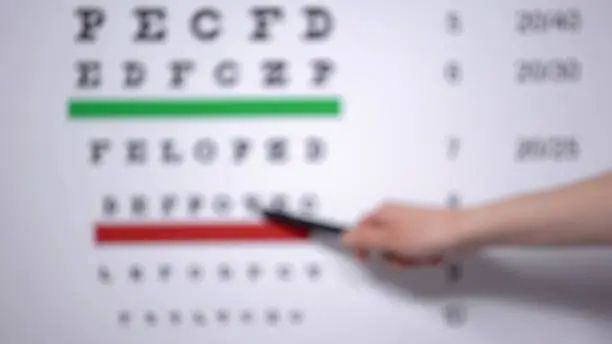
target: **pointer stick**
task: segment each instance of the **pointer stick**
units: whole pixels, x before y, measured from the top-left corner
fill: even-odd
[[[321,230],[339,235],[343,234],[346,230],[345,227],[340,225],[307,219],[306,218],[288,214],[279,210],[262,210],[264,217],[271,221],[287,225],[293,227],[308,230],[308,231]]]

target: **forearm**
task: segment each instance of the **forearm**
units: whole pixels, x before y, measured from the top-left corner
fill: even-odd
[[[557,189],[515,197],[491,204],[466,210],[462,228],[464,232],[462,239],[469,242],[465,244],[478,246],[485,245],[612,245],[612,173]]]

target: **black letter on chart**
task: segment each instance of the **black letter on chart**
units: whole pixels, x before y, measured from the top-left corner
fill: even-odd
[[[267,143],[268,153],[267,157],[268,161],[273,162],[285,162],[288,157],[287,146],[288,144],[286,138],[276,138],[270,139]]]
[[[262,64],[262,68],[264,72],[264,86],[273,87],[282,87],[286,85],[288,81],[286,76],[286,72],[287,62],[283,60],[265,60]]]
[[[325,143],[321,138],[312,137],[307,139],[306,146],[306,160],[309,162],[316,162],[322,160],[324,156],[325,152]]]
[[[276,194],[271,197],[270,204],[269,203],[270,208],[280,211],[284,211],[287,208],[288,204],[288,196],[284,194]]]
[[[114,215],[118,212],[118,204],[116,198],[108,195],[103,198],[103,203],[102,207],[104,215],[104,216],[109,217],[110,217]]]
[[[251,34],[251,41],[264,41],[269,40],[270,36],[270,29],[269,25],[273,20],[276,21],[283,19],[283,12],[281,7],[271,6],[265,7],[253,7],[250,12],[255,20],[255,27]]]
[[[90,160],[93,165],[98,165],[102,158],[102,154],[110,149],[110,141],[107,139],[96,139],[90,142]]]
[[[299,206],[298,207],[302,213],[311,215],[315,212],[319,202],[317,195],[313,193],[307,193],[300,197],[298,201]]]
[[[196,216],[200,210],[203,206],[204,199],[203,196],[195,195],[190,195],[188,199],[188,210],[191,216]]]
[[[459,63],[455,61],[451,61],[446,64],[446,65],[444,69],[444,75],[448,82],[452,84],[457,84],[461,82],[462,78],[462,69]]]
[[[216,157],[217,153],[217,148],[216,143],[209,139],[201,139],[195,144],[194,151],[194,155],[196,159],[203,163],[210,163]]]
[[[143,63],[138,61],[125,61],[123,67],[125,72],[124,87],[127,88],[137,88],[141,86],[145,78],[145,67]]]
[[[214,72],[214,76],[219,86],[229,87],[234,86],[238,82],[239,76],[238,64],[232,60],[224,60],[215,67]]]
[[[261,209],[261,203],[260,198],[258,195],[252,193],[246,194],[243,199],[243,202],[246,209],[250,212],[259,212]]]
[[[313,85],[318,86],[325,84],[328,79],[334,68],[334,65],[332,61],[327,59],[317,59],[313,60],[311,64],[314,72],[312,80]]]
[[[127,152],[126,159],[128,164],[132,164],[136,165],[145,163],[147,158],[146,153],[146,141],[142,139],[138,140],[128,140],[126,143]]]
[[[219,25],[221,17],[220,13],[214,8],[208,8],[201,9],[195,13],[192,19],[191,24],[191,30],[193,35],[197,38],[203,41],[211,41],[218,37],[220,33],[220,25]],[[213,22],[212,28],[204,28],[202,22],[207,20],[207,19]]]
[[[234,140],[233,145],[233,151],[234,153],[233,156],[235,164],[244,161],[249,152],[250,147],[250,143],[248,139],[244,138],[239,138]]]
[[[137,216],[141,216],[145,214],[147,206],[146,197],[142,195],[132,196],[131,208],[132,214]]]
[[[461,204],[461,199],[459,195],[455,193],[451,193],[447,195],[446,204],[447,204],[449,208],[454,209],[458,208]]]
[[[164,8],[158,7],[142,7],[138,8],[135,8],[133,12],[137,18],[139,23],[138,29],[134,37],[134,41],[147,41],[151,42],[162,41],[166,38],[166,30],[163,23],[166,18],[166,12]]]
[[[77,87],[83,89],[93,89],[99,87],[101,84],[101,63],[98,61],[79,61],[75,63],[78,75],[77,83]]]
[[[447,32],[450,34],[457,34],[461,33],[462,29],[462,23],[458,13],[454,11],[450,12],[448,12],[446,16],[446,24]]]
[[[162,154],[162,161],[167,164],[179,164],[183,161],[183,157],[180,153],[176,151],[176,147],[174,139],[166,139],[161,142]]]
[[[225,215],[229,213],[231,211],[232,205],[231,199],[229,195],[225,194],[219,194],[212,200],[211,205],[213,212],[217,215]]]
[[[161,205],[161,211],[164,216],[169,216],[171,215],[173,210],[175,209],[178,197],[179,196],[171,194],[167,194],[162,196]]]
[[[311,7],[304,7],[303,12],[307,19],[307,29],[305,32],[303,37],[307,40],[320,40],[324,39],[329,36],[334,27],[333,18],[330,12],[322,7],[313,6]]]
[[[91,42],[95,41],[94,30],[101,28],[105,21],[105,14],[103,10],[99,8],[89,7],[81,7],[75,9],[74,14],[80,18],[81,22],[80,30],[76,36],[76,40],[82,42]]]
[[[192,71],[194,67],[193,61],[187,60],[177,60],[170,63],[171,74],[172,76],[170,82],[170,86],[174,88],[181,88],[185,83],[185,74]]]
[[[447,139],[447,159],[451,160],[455,160],[457,158],[459,151],[461,147],[461,138],[460,138],[456,136],[452,136]]]

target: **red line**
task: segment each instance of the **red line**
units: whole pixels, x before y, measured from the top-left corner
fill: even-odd
[[[277,224],[269,223],[252,224],[248,223],[181,224],[177,223],[161,223],[141,224],[97,224],[96,229],[96,243],[103,244],[161,242],[182,242],[191,243],[195,242],[260,241],[287,241],[304,240],[308,238],[308,232]]]

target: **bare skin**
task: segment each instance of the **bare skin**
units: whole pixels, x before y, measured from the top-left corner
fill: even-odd
[[[511,245],[516,246],[566,246],[589,245],[612,245],[612,172],[569,185],[518,196],[483,205],[459,209],[427,208],[404,204],[386,204],[370,213],[351,231],[342,237],[343,244],[354,251],[362,260],[372,251],[384,252],[385,257],[394,264],[404,266],[438,264],[447,254],[471,252],[489,246]]]

